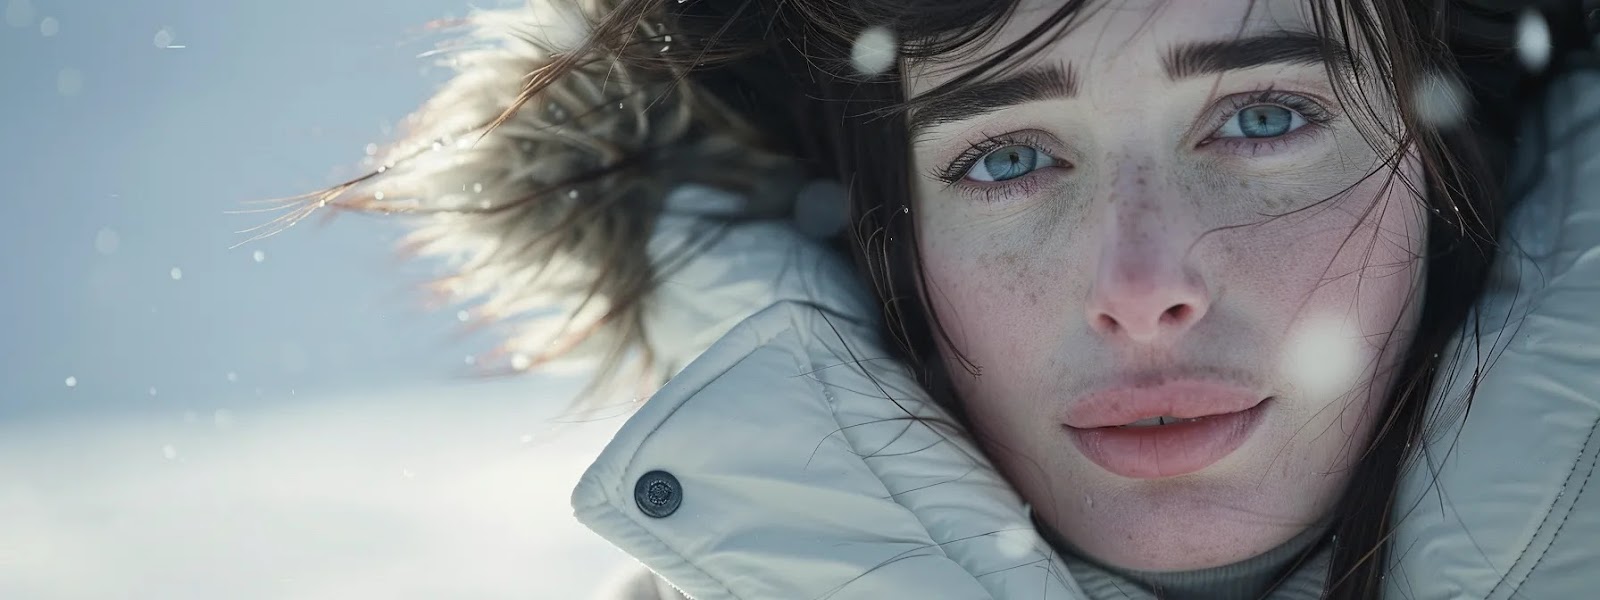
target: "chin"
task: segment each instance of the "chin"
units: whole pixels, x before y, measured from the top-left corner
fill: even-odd
[[[1055,490],[1026,490],[1028,497],[1053,498],[1054,502],[1035,502],[1039,518],[1057,531],[1064,542],[1085,558],[1117,568],[1144,571],[1182,571],[1222,566],[1252,558],[1280,546],[1320,521],[1327,508],[1319,499],[1335,494],[1344,481],[1342,469],[1331,475],[1328,468],[1309,468],[1315,458],[1305,452],[1277,452],[1291,436],[1281,436],[1270,426],[1236,454],[1210,467],[1182,476],[1154,479],[1132,479],[1112,474],[1070,447],[1059,449],[1065,455],[1047,485]]]
[[[1273,507],[1259,506],[1262,496],[1242,493],[1235,486],[1213,482],[1168,480],[1157,482],[1143,482],[1109,491],[1092,504],[1083,501],[1064,522],[1055,526],[1065,540],[1087,558],[1118,568],[1145,571],[1183,571],[1228,565],[1254,557],[1285,543],[1310,525],[1302,520],[1287,521],[1261,515]]]

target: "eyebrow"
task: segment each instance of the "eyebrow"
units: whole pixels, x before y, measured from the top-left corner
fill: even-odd
[[[1342,71],[1351,72],[1355,69],[1350,49],[1337,41],[1312,32],[1296,31],[1280,31],[1251,37],[1180,44],[1169,50],[1161,63],[1169,78],[1176,80],[1277,64],[1312,65],[1326,64]]]
[[[1235,39],[1185,43],[1172,47],[1163,57],[1162,66],[1169,79],[1177,80],[1277,64],[1308,65],[1330,65],[1340,71],[1355,73],[1355,64],[1349,49],[1337,41],[1312,32],[1294,31],[1278,31]],[[909,128],[914,136],[924,129],[942,124],[961,121],[1009,107],[1036,101],[1074,97],[1080,85],[1073,66],[1069,63],[1036,67],[997,80],[963,85],[947,92],[932,91],[930,97],[917,101],[909,116]]]
[[[1069,63],[1034,67],[997,80],[964,85],[945,93],[940,93],[928,98],[910,113],[910,129],[913,133],[936,125],[963,120],[1011,106],[1055,98],[1071,98],[1077,94],[1078,82],[1075,71]]]

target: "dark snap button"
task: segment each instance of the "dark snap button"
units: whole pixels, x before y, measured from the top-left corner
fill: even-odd
[[[683,492],[681,484],[673,475],[665,471],[657,470],[645,473],[637,482],[635,488],[635,501],[640,510],[650,517],[663,518],[673,514],[681,504]]]

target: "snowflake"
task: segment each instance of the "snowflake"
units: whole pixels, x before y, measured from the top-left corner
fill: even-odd
[[[893,32],[883,27],[869,27],[861,32],[853,43],[851,57],[854,68],[861,74],[871,76],[882,74],[890,69],[896,60],[897,42]]]

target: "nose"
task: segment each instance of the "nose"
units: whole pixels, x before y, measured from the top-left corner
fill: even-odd
[[[1170,343],[1190,329],[1207,314],[1212,298],[1203,278],[1189,263],[1187,253],[1166,236],[1140,230],[1149,228],[1136,227],[1116,227],[1104,244],[1086,308],[1086,316],[1092,330],[1105,337],[1146,345]]]

